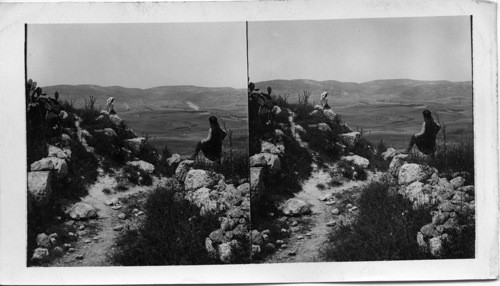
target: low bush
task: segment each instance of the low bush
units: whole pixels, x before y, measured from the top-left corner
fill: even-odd
[[[207,159],[197,159],[193,167],[196,169],[202,169],[211,171],[219,173],[223,175],[228,180],[237,183],[240,179],[249,178],[249,160],[248,153],[239,151],[225,151],[222,155],[221,163],[212,162]]]
[[[365,169],[348,161],[344,160],[340,160],[337,164],[337,170],[346,178],[352,180],[366,180],[367,176]]]
[[[148,186],[152,184],[152,179],[149,173],[146,172],[135,166],[131,166],[127,165],[123,167],[123,177],[131,183],[137,185],[143,185]]]
[[[118,239],[117,244],[118,249],[113,258],[118,265],[130,266],[135,265],[190,265],[213,264],[218,262],[210,257],[205,249],[205,238],[215,229],[219,228],[219,222],[215,214],[204,216],[199,215],[199,208],[184,200],[182,194],[176,196],[176,192],[183,192],[183,190],[171,187],[155,189],[148,198],[143,208],[147,216],[143,224],[136,230],[128,230]]]
[[[422,207],[414,211],[411,202],[401,196],[388,194],[389,183],[383,182],[372,182],[363,189],[358,201],[359,215],[352,225],[345,225],[341,226],[330,234],[328,245],[323,254],[326,261],[366,261],[391,260],[428,259],[429,255],[421,252],[416,241],[416,235],[420,228],[431,220],[429,209]]]

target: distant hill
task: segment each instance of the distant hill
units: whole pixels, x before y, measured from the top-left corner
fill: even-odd
[[[472,82],[429,81],[423,81],[404,79],[378,80],[361,83],[345,82],[341,82],[332,80],[324,81],[318,81],[302,79],[294,80],[274,80],[257,82],[255,87],[264,90],[271,85],[274,94],[279,95],[288,94],[291,100],[297,100],[297,94],[302,94],[303,89],[309,91],[313,100],[324,91],[330,92],[330,98],[337,98],[363,100],[375,99],[379,101],[389,100],[392,101],[411,101],[444,103],[455,100],[464,101],[467,103],[472,103]]]
[[[127,88],[119,86],[114,86],[104,87],[96,85],[57,85],[43,87],[44,93],[51,95],[56,91],[58,91],[62,100],[74,101],[76,106],[82,106],[91,95],[97,99],[96,105],[104,107],[108,98],[115,97],[115,110],[120,111],[126,110],[127,106],[131,109],[144,109],[158,110],[164,108],[192,109],[194,106],[198,106],[200,110],[215,109],[232,109],[246,103],[246,89],[237,89],[226,87],[221,87],[213,88],[209,87],[187,86],[163,86],[146,89],[132,88]]]

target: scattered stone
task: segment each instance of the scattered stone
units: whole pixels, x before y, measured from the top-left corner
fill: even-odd
[[[87,244],[91,243],[91,240],[90,239],[86,239],[85,238],[84,243]]]
[[[286,249],[288,246],[289,245],[282,243],[284,244],[281,244],[280,248],[282,249]]]
[[[105,201],[105,204],[109,206],[116,205],[120,204],[119,203],[119,202],[118,198],[112,198],[112,199]]]
[[[79,226],[78,229],[79,230],[84,230],[85,229],[85,225],[83,224]]]
[[[279,244],[284,244],[284,241],[282,240],[276,240],[276,242],[274,243]]]
[[[213,246],[212,240],[211,239],[207,237],[205,240],[205,248],[207,251],[210,257],[215,258],[217,257],[217,251]]]
[[[76,259],[81,260],[85,259],[84,258],[83,254],[78,254],[76,257]]]
[[[388,148],[386,151],[381,154],[384,160],[386,161],[391,158],[393,158],[396,154],[396,150],[393,148]]]
[[[442,242],[440,237],[434,237],[429,240],[429,247],[431,255],[432,255],[435,257],[439,257],[441,256],[443,251],[443,247]]]
[[[114,210],[118,210],[122,208],[122,206],[120,205],[116,205],[118,206],[112,206],[111,208]]]
[[[140,216],[144,214],[144,212],[143,211],[139,211],[136,215],[136,216]]]
[[[166,160],[166,161],[169,167],[171,167],[178,166],[178,165],[181,161],[181,156],[178,154],[174,154]]]
[[[33,261],[43,261],[47,259],[49,255],[49,253],[48,249],[44,248],[36,248],[34,251],[32,258]]]
[[[47,171],[39,171],[35,172],[29,172],[27,180],[28,184],[28,200],[39,206],[45,206],[49,200],[52,193],[51,184],[51,172]]]
[[[141,170],[147,173],[151,174],[153,173],[155,169],[153,165],[147,162],[142,160],[137,160],[139,161],[130,161],[126,163],[126,165],[139,168]]]
[[[69,215],[72,219],[77,220],[83,220],[88,219],[95,218],[98,216],[98,212],[96,208],[88,203],[78,202],[72,207],[69,213]]]
[[[297,221],[293,221],[291,224],[291,226],[297,226],[298,224],[298,222]]]
[[[312,232],[308,232],[307,234],[306,232],[306,236],[310,237],[314,234]]]
[[[61,256],[64,252],[63,248],[62,248],[58,246],[57,246],[52,250],[52,254],[54,254],[56,256]]]
[[[293,250],[287,253],[289,254],[287,255],[292,256],[296,256],[297,253],[296,250]]]
[[[328,201],[324,204],[328,205],[332,205],[336,203],[333,201]]]
[[[389,169],[389,173],[395,176],[397,176],[399,173],[401,166],[403,166],[408,158],[409,156],[405,154],[400,154],[395,156],[394,156],[390,164]]]
[[[68,252],[72,253],[76,251],[76,249],[74,248],[70,248],[69,247]]]
[[[336,225],[336,221],[332,220],[326,223],[326,225],[330,227],[331,227]]]
[[[113,230],[116,231],[120,231],[124,228],[123,227],[122,225],[120,225],[113,227]]]
[[[139,212],[140,211],[136,208],[135,207],[132,211],[133,214],[134,212],[134,214]]]
[[[142,137],[138,137],[136,138],[124,140],[124,144],[132,151],[136,154],[140,153],[139,152],[145,144],[146,142],[146,138]]]
[[[426,242],[425,243],[424,235],[420,232],[418,232],[417,235],[417,243],[421,251],[427,252],[428,246]]]
[[[340,214],[340,210],[337,208],[335,208],[330,212],[334,215],[339,215]]]
[[[35,162],[31,164],[31,171],[53,171],[59,179],[63,178],[67,175],[68,171],[68,167],[66,161],[66,160],[60,158],[52,157],[47,157]]]
[[[296,239],[301,240],[305,238],[303,235],[300,235],[296,237],[298,238]]]
[[[125,213],[121,213],[119,214],[118,214],[117,218],[118,216],[118,218],[123,220],[126,219],[126,214]]]
[[[281,170],[281,162],[278,156],[278,155],[267,153],[259,153],[261,154],[256,154],[251,157],[250,158],[250,166],[253,167],[260,167],[267,166],[270,173],[274,175],[280,172]]]
[[[71,248],[71,244],[67,243],[66,243],[62,246],[65,246],[63,247],[68,249]]]
[[[227,242],[219,245],[218,248],[219,258],[222,262],[227,263],[231,262],[234,258],[233,247],[234,244],[231,242]]]
[[[49,236],[48,237],[45,233],[42,233],[38,234],[36,239],[37,245],[38,246],[42,248],[48,248],[51,246],[51,242]]]
[[[430,223],[428,224],[423,226],[420,230],[421,233],[425,236],[430,237],[434,237],[439,235],[438,231],[436,229],[434,224]]]
[[[339,136],[342,142],[348,149],[349,150],[353,150],[356,143],[357,142],[358,142],[361,136],[360,132],[351,132],[347,133],[341,134]]]
[[[98,242],[99,241],[99,237],[96,236],[92,238],[95,242]]]
[[[341,157],[341,160],[343,160],[347,161],[364,169],[368,168],[369,164],[370,163],[368,159],[362,157],[357,155],[353,155],[351,156],[345,156]]]
[[[282,208],[282,212],[286,215],[292,216],[297,215],[301,215],[305,214],[310,213],[311,209],[311,205],[306,202],[306,201],[296,198],[292,198],[285,202],[285,203]]]
[[[354,211],[358,210],[358,207],[356,206],[354,206],[350,208],[350,211]]]
[[[51,145],[49,145],[48,150],[48,157],[53,157],[62,159],[67,160],[71,160],[71,153],[72,153],[70,149],[62,149],[58,147]]]

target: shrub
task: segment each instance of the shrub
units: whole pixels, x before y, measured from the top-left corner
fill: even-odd
[[[149,173],[146,172],[135,166],[131,166],[127,165],[123,167],[123,178],[127,179],[129,182],[138,185],[145,185],[147,186],[152,184],[152,179]]]
[[[352,180],[366,180],[367,176],[365,169],[348,161],[344,160],[340,160],[337,164],[337,170],[346,178]]]
[[[138,265],[188,265],[213,264],[217,262],[209,256],[205,248],[205,239],[212,231],[220,226],[216,214],[200,217],[198,208],[176,195],[176,192],[182,192],[182,190],[173,188],[157,188],[149,196],[144,207],[147,216],[143,224],[136,230],[127,230],[123,236],[117,240],[118,251],[113,258],[116,263],[127,266]]]
[[[232,181],[236,184],[240,179],[249,178],[249,160],[248,153],[239,151],[225,151],[222,155],[221,163],[212,162],[207,159],[201,158],[196,160],[193,168],[198,169],[202,169],[211,171],[222,174],[227,180]]]
[[[359,215],[354,224],[341,226],[330,234],[328,246],[322,254],[327,261],[365,261],[388,260],[420,259],[431,258],[426,254],[420,252],[416,239],[416,235],[420,228],[431,220],[429,209],[422,207],[414,211],[410,201],[398,195],[388,195],[389,184],[385,182],[373,182],[363,189],[358,201]]]

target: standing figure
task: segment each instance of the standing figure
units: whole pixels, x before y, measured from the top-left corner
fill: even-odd
[[[110,115],[112,115],[116,114],[116,113],[114,109],[114,99],[113,97],[109,97],[107,101],[106,109],[107,109]]]
[[[228,134],[223,130],[222,130],[218,122],[218,119],[214,116],[210,116],[209,119],[210,127],[207,138],[203,139],[197,143],[194,153],[189,159],[194,160],[197,156],[200,150],[203,151],[204,156],[208,159],[220,163],[222,155],[222,142]]]
[[[417,147],[423,154],[432,156],[433,157],[435,153],[436,141],[436,136],[441,128],[439,124],[435,122],[430,111],[428,110],[424,110],[423,113],[424,122],[422,126],[422,130],[418,133],[412,136],[409,143],[408,147],[405,153],[410,153],[413,146],[414,145],[418,146]]]
[[[329,107],[327,97],[329,93],[327,92],[323,92],[320,96],[320,102],[321,106],[325,109],[330,109],[330,105]]]

